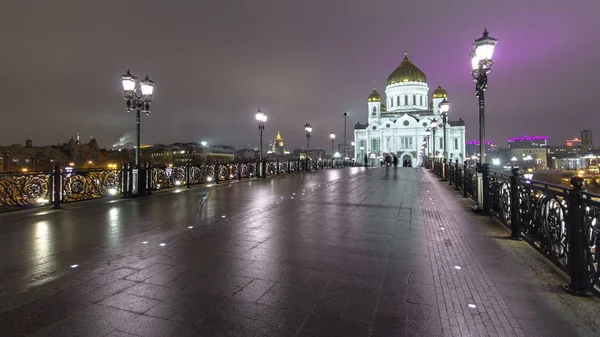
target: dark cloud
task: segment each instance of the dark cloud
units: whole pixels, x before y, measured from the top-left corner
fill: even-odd
[[[134,131],[134,116],[124,112],[119,77],[129,66],[139,78],[147,73],[158,83],[153,114],[143,117],[143,143],[203,140],[240,146],[256,143],[258,134],[253,117],[256,108],[262,107],[270,116],[266,133],[271,139],[279,129],[290,148],[304,146],[303,124],[309,122],[314,126],[313,145],[328,148],[330,131],[343,136],[343,111],[350,111],[349,139],[353,123],[366,120],[366,99],[375,81],[378,90],[383,93],[386,79],[402,59],[404,50],[427,75],[431,88],[440,80],[451,96],[453,116],[466,119],[468,138],[477,138],[477,104],[470,76],[468,54],[471,43],[487,25],[492,35],[499,38],[495,68],[490,75],[487,112],[488,136],[502,145],[507,137],[529,134],[549,134],[551,143],[560,143],[583,128],[600,124],[594,96],[600,74],[596,17],[600,4],[597,0],[515,0],[493,1],[456,0],[450,1],[335,0],[139,1],[41,1],[21,0],[0,5],[0,105],[2,112],[0,143],[15,143],[31,137],[37,143],[56,143],[80,132],[84,139],[94,135],[102,145],[111,146],[125,133]]]

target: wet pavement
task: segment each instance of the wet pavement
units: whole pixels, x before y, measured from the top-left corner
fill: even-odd
[[[495,220],[469,213],[470,203],[424,170],[410,168],[386,169],[347,168],[281,176],[270,179],[246,181],[160,192],[148,198],[96,201],[69,205],[61,210],[40,210],[0,215],[0,336],[484,336],[591,336],[600,334],[600,302],[595,298],[572,297],[559,290],[566,276],[525,243],[506,240],[509,231]],[[205,204],[198,200],[205,190],[209,193]]]

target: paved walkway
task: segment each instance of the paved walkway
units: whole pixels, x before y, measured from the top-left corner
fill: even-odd
[[[469,203],[430,174],[420,169],[402,168],[396,170],[352,168],[209,186],[209,199],[202,208],[197,203],[199,188],[174,190],[135,200],[98,201],[72,205],[61,211],[35,211],[0,216],[0,314],[0,336],[10,336],[256,336],[597,336],[600,332],[600,302],[595,298],[576,298],[559,290],[566,277],[525,243],[506,240],[509,231],[494,220],[469,213]]]

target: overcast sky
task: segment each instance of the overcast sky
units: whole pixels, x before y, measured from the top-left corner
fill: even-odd
[[[599,0],[404,0],[144,0],[46,1],[14,0],[0,3],[0,144],[23,143],[29,137],[37,144],[50,144],[65,141],[78,132],[84,140],[94,135],[102,146],[110,146],[122,136],[135,130],[135,115],[125,112],[120,77],[129,67],[139,78],[147,74],[157,83],[152,115],[142,117],[142,143],[159,143],[202,140],[236,146],[257,145],[258,135],[253,113],[259,106],[270,115],[265,135],[270,140],[280,130],[288,149],[305,146],[303,126],[308,121],[314,128],[310,146],[328,148],[330,131],[343,138],[343,111],[349,112],[348,143],[355,123],[366,121],[366,100],[374,84],[382,95],[388,75],[399,65],[406,49],[413,63],[426,73],[431,92],[440,80],[450,95],[452,119],[462,118],[466,121],[468,138],[478,138],[478,113],[468,54],[473,40],[481,36],[484,26],[499,40],[495,55],[496,64],[489,78],[486,119],[488,138],[503,146],[507,138],[523,135],[548,135],[552,144],[560,144],[585,128],[594,129],[596,142],[600,144],[600,110],[597,95],[600,87]]]

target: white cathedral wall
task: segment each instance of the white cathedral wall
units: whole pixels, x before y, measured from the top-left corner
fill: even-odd
[[[410,110],[428,110],[428,95],[429,89],[426,83],[416,82],[404,82],[387,86],[385,91],[387,111]],[[413,104],[413,96],[416,96],[416,104]],[[405,97],[408,97],[408,105],[406,105]]]

